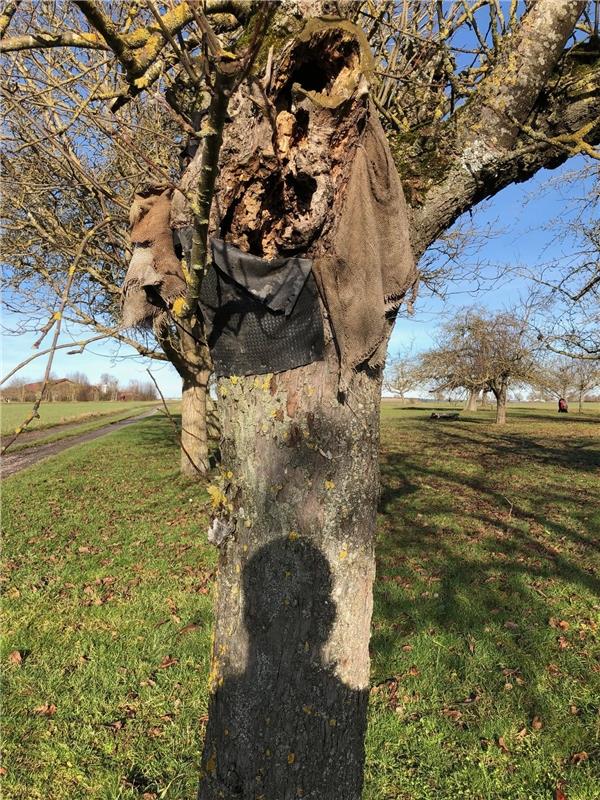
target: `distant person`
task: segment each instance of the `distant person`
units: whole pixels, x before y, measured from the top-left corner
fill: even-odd
[[[560,398],[558,402],[558,412],[561,413],[568,413],[568,405],[567,401],[563,398]]]

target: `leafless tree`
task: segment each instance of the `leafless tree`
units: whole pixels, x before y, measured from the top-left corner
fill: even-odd
[[[540,339],[551,352],[592,362],[600,360],[600,181],[597,163],[593,163],[565,177],[565,182],[581,189],[570,200],[560,217],[551,220],[553,258],[541,259],[539,263],[517,268],[517,272],[529,279],[536,288],[537,314],[534,319]]]
[[[4,303],[18,321],[15,334],[30,330],[40,331],[37,347],[54,324],[74,254],[86,238],[85,247],[66,298],[63,323],[84,326],[132,347],[141,355],[160,361],[170,360],[182,378],[182,437],[187,443],[187,454],[181,457],[182,472],[195,478],[199,472],[190,465],[190,458],[201,474],[208,466],[208,442],[204,412],[209,363],[202,337],[193,335],[171,319],[163,320],[159,329],[125,329],[121,321],[121,287],[131,252],[128,237],[129,209],[135,191],[142,187],[175,179],[180,169],[179,153],[186,133],[165,111],[158,99],[127,103],[118,120],[93,96],[112,74],[105,56],[88,59],[87,54],[59,49],[48,48],[34,54],[26,51],[8,65],[3,101],[9,110],[2,160],[6,186],[10,182],[10,203],[6,193],[3,214],[3,256],[8,266],[4,273]],[[81,22],[73,5],[65,3],[58,12],[65,27]],[[124,15],[129,4],[113,5]],[[13,90],[18,85],[18,103]]]
[[[554,355],[545,358],[541,364],[534,381],[534,386],[546,396],[558,399],[563,398],[567,400],[574,398],[578,400],[578,411],[582,413],[585,394],[596,389],[600,384],[600,362],[587,359],[574,358],[562,355]]]
[[[418,365],[418,361],[412,351],[412,348],[404,348],[393,357],[386,366],[384,377],[384,389],[404,400],[406,394],[417,387],[419,382]]]
[[[503,425],[506,421],[506,407],[509,387],[511,383],[532,381],[538,370],[536,341],[526,320],[514,313],[502,312],[495,314],[475,309],[468,309],[458,313],[444,325],[438,338],[438,346],[422,354],[420,361],[420,377],[432,383],[434,390],[453,390],[461,388],[476,397],[482,392],[491,392],[496,400],[496,422]]]

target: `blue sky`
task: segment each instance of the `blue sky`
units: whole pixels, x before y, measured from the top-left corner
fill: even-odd
[[[414,353],[432,346],[439,325],[458,308],[469,305],[480,305],[486,308],[496,310],[518,306],[527,296],[530,287],[527,280],[512,275],[496,280],[499,268],[504,266],[533,268],[537,264],[568,253],[569,241],[556,242],[552,222],[558,218],[565,219],[570,212],[574,196],[583,196],[585,187],[582,182],[572,181],[573,175],[590,162],[580,155],[554,171],[542,170],[526,183],[511,185],[473,211],[473,224],[481,230],[490,226],[500,233],[483,243],[475,257],[488,264],[482,271],[487,280],[478,292],[468,282],[460,281],[452,285],[445,299],[425,294],[416,300],[414,317],[407,317],[404,313],[398,320],[390,340],[389,354],[393,355],[412,345]]]
[[[579,156],[553,172],[543,171],[527,183],[510,186],[475,211],[473,221],[482,230],[489,225],[501,231],[494,238],[485,241],[476,257],[489,265],[484,271],[490,283],[474,295],[471,286],[464,281],[452,286],[444,300],[422,293],[416,303],[414,316],[398,320],[391,338],[389,351],[391,355],[412,344],[414,352],[426,349],[432,344],[437,328],[456,308],[474,303],[493,309],[515,306],[527,293],[527,284],[523,279],[507,278],[494,285],[491,279],[498,264],[523,265],[533,266],[541,260],[558,254],[556,243],[552,242],[552,233],[543,227],[565,212],[575,191],[581,194],[581,188],[565,178],[586,162]],[[142,358],[128,346],[109,341],[93,343],[83,354],[67,355],[67,349],[56,352],[53,371],[59,377],[77,370],[86,373],[92,382],[98,382],[102,372],[110,372],[126,385],[131,379],[148,380],[147,367],[151,368],[165,396],[178,397],[181,390],[180,378],[170,364]],[[31,347],[37,336],[33,333],[24,333],[17,336],[3,336],[3,375],[34,352]],[[25,368],[21,374],[32,381],[43,373],[47,357],[41,357]],[[61,337],[61,344],[95,335],[77,327],[67,327]],[[3,312],[3,329],[14,327],[14,319]],[[48,336],[41,349],[50,345]]]

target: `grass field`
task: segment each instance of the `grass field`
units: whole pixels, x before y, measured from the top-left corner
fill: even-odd
[[[503,430],[490,424],[491,411],[462,417],[458,422],[429,422],[432,408],[404,407],[387,402],[382,413],[382,491],[378,530],[378,563],[372,645],[372,681],[364,800],[552,800],[594,800],[600,778],[599,559],[600,500],[598,491],[600,414],[568,415],[522,407],[511,411],[509,424]],[[177,476],[177,456],[168,421],[154,417],[14,476],[4,483],[5,571],[3,640],[5,761],[4,798],[38,800],[193,798],[206,709],[214,550],[205,543],[207,495]]]
[[[42,403],[39,410],[40,418],[35,420],[28,426],[27,430],[37,430],[77,421],[85,421],[90,419],[125,411],[152,406],[156,401],[143,402],[137,401],[110,401],[66,402]],[[14,432],[17,426],[25,420],[31,411],[33,403],[24,403],[12,402],[0,404],[1,434],[5,435]]]

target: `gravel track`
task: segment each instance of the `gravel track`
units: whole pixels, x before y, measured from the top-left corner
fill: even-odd
[[[35,446],[13,453],[9,452],[2,457],[0,465],[0,476],[5,478],[39,462],[40,461],[58,454],[74,446],[88,442],[131,424],[152,416],[157,413],[157,409],[153,408],[137,416],[114,422],[97,429],[44,445]],[[52,431],[57,432],[71,426],[67,424],[64,428],[60,426],[53,426]]]

